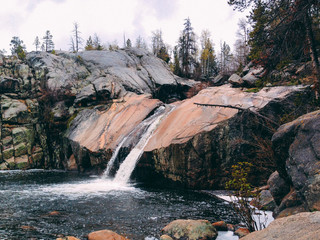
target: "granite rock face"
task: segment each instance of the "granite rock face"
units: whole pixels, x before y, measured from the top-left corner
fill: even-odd
[[[73,137],[69,140],[63,136],[75,116],[90,115],[92,120],[95,111],[97,116],[110,107],[114,109],[114,102],[123,102],[123,107],[128,114],[132,110],[141,115],[137,119],[142,119],[153,110],[154,106],[159,105],[161,101],[150,98],[157,96],[164,97],[179,99],[182,95],[175,92],[183,84],[177,83],[177,77],[173,75],[166,64],[145,50],[129,48],[115,51],[93,51],[76,54],[58,51],[54,54],[45,52],[34,52],[28,53],[25,61],[20,60],[13,56],[9,57],[1,56],[0,67],[0,107],[1,111],[0,132],[0,159],[1,169],[42,167],[47,168],[64,168],[76,170],[82,168],[78,157],[80,150],[73,154],[77,142]],[[120,137],[140,121],[131,119],[132,124],[127,124],[120,134],[112,137]],[[135,94],[137,103],[142,104],[135,109],[126,106],[132,98]],[[183,85],[182,89],[186,91],[194,85],[191,81],[189,85]],[[85,144],[82,149],[83,154],[92,149]],[[100,161],[94,160],[96,156],[85,155],[84,157],[92,158],[92,163]],[[119,130],[118,125],[114,129],[115,133]],[[86,120],[83,116],[83,120],[82,127]],[[140,98],[135,93],[142,94]],[[144,108],[148,110],[138,111]],[[84,168],[90,166],[85,164]],[[81,133],[78,138],[82,137]]]
[[[301,205],[307,210],[320,210],[320,177],[319,173],[320,169],[320,134],[319,130],[320,122],[320,111],[316,111],[302,116],[291,122],[281,126],[273,136],[272,138],[279,175],[283,180],[275,184],[275,188],[283,188],[284,182],[285,180],[286,185],[291,186],[291,192],[282,198],[280,203],[278,196],[277,191],[272,191],[279,204],[279,211],[289,207],[293,207]],[[287,204],[289,200],[290,205]]]
[[[225,182],[229,175],[230,167],[237,161],[248,161],[248,159],[255,159],[258,153],[264,147],[257,144],[258,140],[264,143],[264,139],[270,139],[274,132],[264,127],[269,124],[249,111],[239,111],[234,109],[219,107],[208,107],[198,106],[193,103],[229,105],[242,107],[267,116],[275,121],[279,121],[277,110],[283,111],[290,106],[289,99],[302,92],[299,87],[283,87],[267,88],[257,93],[244,92],[238,88],[233,88],[227,84],[222,86],[204,89],[192,98],[174,104],[175,108],[170,113],[160,124],[145,148],[145,153],[139,163],[136,175],[141,176],[144,172],[154,173],[153,177],[158,176],[168,179],[172,182],[190,188],[223,188]],[[267,182],[261,182],[263,178],[267,179],[271,172],[255,170],[259,172],[254,175],[251,180],[255,185],[264,184]],[[267,158],[262,161],[267,161],[268,156],[261,156]]]

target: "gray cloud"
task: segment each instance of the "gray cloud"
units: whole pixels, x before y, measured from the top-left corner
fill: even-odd
[[[160,20],[161,20],[169,18],[174,15],[175,12],[178,7],[178,1],[174,0],[160,0],[162,1],[156,0],[139,0],[139,7],[143,8],[148,11],[150,11],[150,10],[155,14],[159,21]]]
[[[27,10],[26,8],[26,10],[31,12],[32,11],[37,7],[37,5],[46,1],[48,1],[58,3],[62,3],[67,1],[65,0],[28,0]],[[25,2],[25,0],[20,0],[20,2]]]
[[[147,36],[151,33],[146,33],[143,25],[144,17],[149,15],[153,15],[159,20],[164,20],[169,19],[174,16],[178,8],[178,1],[176,0],[138,0],[137,2],[137,6],[134,21],[133,19],[133,23],[135,30],[136,34],[143,36]]]

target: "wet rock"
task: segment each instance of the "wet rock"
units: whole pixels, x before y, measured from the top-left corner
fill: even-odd
[[[220,221],[218,222],[212,223],[212,227],[213,226],[215,227],[217,231],[228,231],[228,227],[226,223],[224,221]]]
[[[242,238],[248,235],[250,232],[247,228],[239,228],[233,233],[238,236],[240,237],[238,238]]]
[[[162,229],[162,233],[167,235],[171,237],[175,240],[183,239],[190,240],[198,240],[203,239],[212,240],[216,239],[217,235],[218,235],[217,231],[208,221],[204,220],[175,220]]]
[[[94,232],[88,234],[88,240],[126,240],[128,239],[116,233],[109,230],[103,230]]]
[[[285,240],[299,239],[300,240],[319,239],[320,233],[320,212],[313,212],[311,213],[299,213],[295,215],[274,220],[268,227],[262,230],[251,233],[242,239],[245,240],[250,240],[263,239],[274,240],[278,239]]]

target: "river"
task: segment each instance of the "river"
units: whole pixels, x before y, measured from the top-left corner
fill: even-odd
[[[93,231],[108,229],[116,232],[134,240],[153,239],[159,239],[162,228],[175,219],[206,219],[212,222],[223,220],[229,223],[239,223],[229,205],[203,192],[177,189],[157,188],[138,183],[130,182],[126,184],[119,184],[109,179],[102,178],[61,171],[27,170],[29,171],[0,171],[0,239],[20,240],[25,239],[56,239],[60,234],[73,236],[86,240],[86,235]]]

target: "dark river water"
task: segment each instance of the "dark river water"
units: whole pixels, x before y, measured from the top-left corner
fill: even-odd
[[[0,171],[0,239],[20,240],[25,239],[55,239],[60,235],[69,235],[84,239],[89,232],[108,229],[124,235],[133,240],[158,239],[162,228],[175,219],[206,219],[212,222],[223,220],[229,223],[238,222],[228,204],[202,192],[149,187],[138,183],[132,183],[128,185],[117,185],[109,179],[85,176],[74,173],[54,171],[31,170],[33,171]],[[49,215],[54,211],[58,211],[58,215]]]

